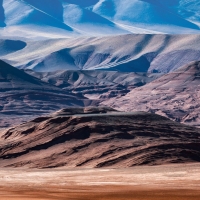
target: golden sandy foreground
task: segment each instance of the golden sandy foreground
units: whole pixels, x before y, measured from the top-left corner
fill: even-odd
[[[200,200],[200,164],[189,164],[185,165],[172,165],[149,167],[148,166],[142,167],[137,167],[126,169],[63,169],[41,170],[9,169],[0,169],[0,200],[69,200],[73,199],[80,200],[86,199],[87,200],[110,200],[122,200],[126,199],[139,200]]]

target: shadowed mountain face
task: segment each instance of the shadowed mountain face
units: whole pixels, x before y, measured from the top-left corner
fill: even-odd
[[[16,52],[20,50],[21,50],[26,47],[26,43],[22,41],[16,40],[6,40],[2,39],[2,41],[0,38],[0,56],[8,55],[8,54]]]
[[[29,89],[48,90],[57,90],[57,88],[51,86],[43,82],[36,78],[31,76],[24,72],[15,68],[8,64],[3,61],[0,61],[0,90],[1,92],[5,91],[25,89]]]
[[[12,126],[16,124],[20,123],[36,116],[48,113],[62,108],[67,106],[83,106],[89,104],[91,101],[81,95],[75,94],[69,91],[65,91],[53,85],[44,82],[39,79],[32,76],[24,72],[13,67],[2,61],[0,61],[0,115],[1,119],[0,123],[0,127]]]
[[[95,5],[97,3],[98,3],[99,0],[89,0],[85,1],[75,0],[63,0],[61,1],[66,2],[71,4],[75,4],[85,7],[87,7]]]
[[[155,23],[159,21],[161,25],[167,21],[171,24],[184,24],[188,26],[188,21],[194,23],[198,24],[200,19],[199,16],[198,11],[200,4],[198,0],[189,1],[187,0],[169,0],[165,1],[159,0],[131,0],[133,1],[127,0],[122,1],[120,0],[96,0],[86,1],[89,3],[83,3],[77,0],[63,0],[71,3],[83,6],[87,6],[93,9],[94,12],[112,19],[115,21],[119,21],[124,24],[137,24],[136,22],[143,24],[147,21],[149,22],[153,21]],[[136,12],[131,12],[132,9]],[[145,12],[142,12],[144,8]],[[133,8],[137,7],[137,9]],[[146,25],[148,26],[148,22]]]
[[[90,108],[84,109],[65,109],[46,117],[41,117],[6,131],[0,132],[0,167],[18,167],[41,168],[62,167],[60,166],[73,167],[129,167],[137,165],[152,165],[187,162],[195,162],[200,161],[200,130],[193,127],[191,127],[174,122],[158,115],[143,112],[127,113],[123,113],[117,112],[111,109],[103,108],[96,109]]]
[[[30,0],[24,0],[24,2],[26,2],[31,5],[38,9],[43,11],[56,18],[61,21],[63,21],[63,8],[62,4],[60,0],[43,0],[42,3],[40,1]]]
[[[14,38],[15,37],[36,40],[52,38],[63,38],[76,37],[82,35],[109,35],[114,33],[121,34],[126,34],[131,32],[125,30],[114,23],[105,18],[94,13],[84,8],[77,5],[71,4],[66,3],[59,0],[48,0],[42,1],[24,0],[20,1],[16,0],[3,0],[2,3],[4,10],[5,22],[6,26],[4,30],[0,30],[2,36]],[[93,16],[93,18],[89,17]]]
[[[200,94],[200,61],[197,62],[193,62],[189,64],[182,67],[175,71],[165,75],[150,83],[142,87],[134,89],[129,93],[123,97],[111,99],[103,104],[111,106],[120,110],[127,111],[133,111],[138,110],[147,111],[155,113],[160,114],[176,121],[196,126],[200,126],[200,109],[199,111],[200,106],[199,102]]]
[[[197,12],[200,5],[200,2],[198,1],[179,0],[169,0],[167,1],[162,1],[162,3],[170,7],[173,11],[177,13],[184,18],[198,24],[200,19],[199,13]]]
[[[3,0],[0,0],[0,27],[4,27],[5,26],[4,19],[5,21],[4,9],[2,5]]]

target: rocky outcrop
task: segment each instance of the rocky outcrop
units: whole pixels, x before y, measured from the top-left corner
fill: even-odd
[[[131,167],[137,165],[159,165],[169,163],[200,162],[200,130],[195,128],[177,123],[158,115],[142,112],[127,113],[121,112],[116,112],[115,110],[106,108],[92,108],[84,109],[80,108],[78,109],[66,109],[45,117],[41,117],[8,130],[0,132],[0,167],[24,167],[35,168],[72,167]]]

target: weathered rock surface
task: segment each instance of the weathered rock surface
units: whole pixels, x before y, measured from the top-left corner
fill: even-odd
[[[146,111],[159,114],[167,117],[174,120],[191,125],[200,126],[200,104],[199,100],[200,96],[200,61],[196,61],[182,67],[175,71],[165,75],[142,87],[133,89],[130,93],[122,97],[116,98],[111,99],[102,104],[108,105],[114,108],[125,111]]]
[[[200,162],[200,130],[196,128],[180,124],[158,115],[142,112],[129,113],[117,112],[112,109],[104,108],[89,108],[85,109],[81,108],[79,109],[65,109],[46,117],[40,117],[11,129],[0,132],[0,167],[20,167],[41,168],[62,167],[60,166],[73,167],[129,167],[137,165],[154,165],[170,163]]]

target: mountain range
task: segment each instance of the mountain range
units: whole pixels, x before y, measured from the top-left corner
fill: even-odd
[[[0,188],[1,200],[66,199],[107,199],[111,200],[138,199],[154,200],[159,199],[181,200],[200,199],[200,169],[200,38],[200,2],[196,0],[0,0]]]
[[[188,33],[199,33],[200,31],[199,25],[200,20],[198,12],[200,6],[197,0],[190,3],[186,0],[167,1],[155,0],[100,0],[88,1],[85,3],[76,0],[46,0],[42,1],[26,0],[0,0],[0,28],[1,37],[2,36],[9,38],[24,38],[34,40],[49,38],[65,38],[83,36],[98,36],[113,35],[137,33],[169,33],[173,34]]]
[[[102,101],[111,97],[119,96],[127,94],[131,89],[148,83],[160,76],[160,74],[142,73],[127,73],[121,72],[99,71],[94,70],[88,71],[76,71],[71,70],[52,72],[37,72],[30,70],[20,70],[0,60],[0,119],[1,117],[0,128],[10,127],[21,123],[38,116],[45,115],[63,108],[72,107],[96,106]]]
[[[166,73],[174,70],[192,61],[199,60],[200,46],[199,47],[200,35],[182,35],[138,34],[129,34],[127,35],[123,35],[100,37],[82,37],[66,39],[53,39],[38,41],[14,40],[2,39],[2,44],[0,52],[0,59],[20,69],[30,69],[41,72],[47,72],[59,70],[103,70],[127,72],[153,72]],[[15,51],[13,48],[15,44]]]
[[[111,107],[115,109],[128,112],[133,111],[142,111],[159,114],[175,121],[198,127],[200,126],[199,106],[199,87],[200,61],[194,61],[168,73],[136,72],[123,72],[103,70],[63,70],[51,72],[36,72],[32,70],[20,70],[9,65],[2,61],[0,63],[0,101],[1,105],[0,114],[1,118],[0,128],[9,127],[16,124],[21,123],[38,116],[44,115],[63,108],[69,107],[102,106]]]

